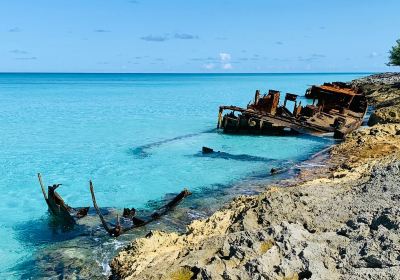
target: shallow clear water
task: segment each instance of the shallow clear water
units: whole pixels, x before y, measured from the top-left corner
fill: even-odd
[[[244,106],[252,99],[255,89],[267,90],[274,89],[303,95],[308,85],[331,81],[349,81],[365,74],[242,74],[220,75],[172,74],[0,74],[0,277],[15,278],[26,277],[32,267],[17,265],[29,262],[37,248],[45,246],[57,246],[60,237],[49,236],[46,208],[35,173],[41,172],[46,184],[63,183],[59,190],[65,200],[73,206],[91,205],[88,183],[89,179],[93,179],[99,205],[118,208],[129,207],[147,208],[150,200],[162,199],[165,194],[179,192],[184,186],[200,193],[205,189],[233,185],[239,181],[249,181],[265,176],[272,167],[291,164],[303,160],[330,144],[332,140],[328,138],[301,136],[292,137],[224,135],[215,131],[218,107],[223,104]],[[203,145],[234,155],[249,155],[233,159],[206,157],[199,154]]]

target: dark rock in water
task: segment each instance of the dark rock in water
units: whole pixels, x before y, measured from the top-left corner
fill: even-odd
[[[202,149],[202,153],[205,154],[213,153],[215,151],[211,148],[203,146]]]
[[[124,208],[123,211],[123,217],[128,218],[133,218],[131,217],[135,216],[136,212],[136,209],[134,208],[128,209],[130,208]]]
[[[219,151],[215,151],[212,149],[207,147],[203,147],[202,149],[202,153],[198,153],[193,156],[200,157],[207,157],[223,159],[229,160],[248,161],[252,161],[265,162],[272,163],[278,161],[274,159],[255,156],[244,154],[232,154],[224,152]]]
[[[279,168],[271,168],[270,173],[272,175],[274,175],[282,173],[287,170],[286,167],[283,167]]]

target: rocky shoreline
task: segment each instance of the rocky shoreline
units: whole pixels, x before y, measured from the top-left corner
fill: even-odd
[[[309,171],[305,170],[297,177],[297,182],[288,187],[269,186],[264,193],[254,196],[240,196],[207,219],[192,222],[183,234],[152,231],[144,238],[136,239],[116,256],[111,263],[112,274],[111,279],[395,279],[400,273],[400,81],[400,73],[385,73],[353,81],[354,85],[362,87],[374,109],[369,120],[370,127],[361,128],[347,136],[344,142],[332,148],[325,166]]]

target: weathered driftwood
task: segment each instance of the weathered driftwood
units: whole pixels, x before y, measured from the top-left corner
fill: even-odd
[[[75,223],[75,220],[86,216],[90,207],[74,208],[65,203],[61,196],[55,190],[62,184],[53,184],[52,186],[48,186],[48,192],[46,193],[42,178],[40,173],[38,173],[38,178],[44,198],[48,206],[50,213],[63,222],[68,223]]]
[[[185,198],[191,194],[186,188],[176,196],[170,202],[165,205],[161,207],[156,211],[146,220],[135,217],[136,211],[134,208],[125,208],[123,213],[123,217],[128,219],[132,221],[132,225],[127,227],[121,226],[120,220],[117,214],[117,221],[116,225],[109,225],[104,218],[97,204],[96,198],[94,193],[94,189],[92,181],[90,181],[90,190],[94,207],[98,215],[105,230],[112,236],[116,237],[126,232],[135,228],[143,226],[157,219],[171,210]]]

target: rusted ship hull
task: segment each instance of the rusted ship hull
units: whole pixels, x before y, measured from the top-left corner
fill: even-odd
[[[298,133],[315,134],[331,132],[327,130],[306,124],[290,118],[283,118],[259,114],[253,112],[238,110],[233,110],[233,108],[227,107],[225,109],[242,113],[237,116],[225,115],[221,124],[221,128],[227,133],[238,133],[261,134],[275,134]]]
[[[321,86],[314,86],[307,91],[308,96],[314,99],[312,105],[301,106],[301,102],[297,104],[297,95],[288,93],[285,97],[283,106],[279,106],[280,92],[272,90],[267,94],[263,96],[257,91],[253,102],[245,108],[234,106],[221,106],[219,110],[218,123],[217,127],[224,130],[225,133],[273,134],[302,133],[315,135],[327,133],[333,133],[335,138],[342,138],[348,133],[357,128],[361,125],[367,109],[367,104],[365,96],[356,89],[340,87],[340,84],[325,84]],[[289,111],[286,106],[287,101],[295,102],[293,111]],[[231,112],[224,115],[224,111],[229,111]]]

